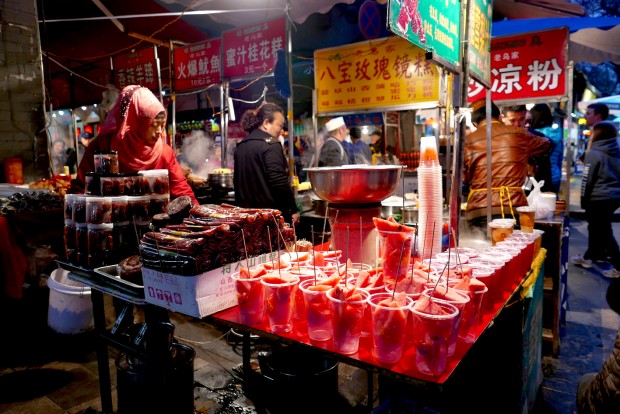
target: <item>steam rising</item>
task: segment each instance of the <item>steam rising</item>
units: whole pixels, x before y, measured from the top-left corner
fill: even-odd
[[[182,143],[181,149],[183,156],[187,162],[180,161],[190,167],[195,175],[202,177],[206,177],[216,169],[221,167],[221,151],[220,144],[215,142],[213,138],[203,131],[194,130],[189,137],[185,137]]]

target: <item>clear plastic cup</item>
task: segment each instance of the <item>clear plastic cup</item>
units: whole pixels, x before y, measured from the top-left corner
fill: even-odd
[[[521,231],[528,233],[532,233],[534,228],[535,220],[535,216],[536,208],[531,206],[522,206],[515,208],[519,214],[519,223]]]
[[[264,287],[261,281],[261,277],[242,277],[238,271],[230,276],[235,283],[237,295],[240,318],[240,323],[247,325],[257,325],[263,322],[265,307]]]
[[[327,296],[329,300],[332,320],[333,334],[333,345],[335,351],[347,355],[358,353],[359,347],[359,340],[361,336],[362,322],[364,311],[367,305],[368,293],[360,289],[356,289],[355,293],[348,299],[343,300],[334,295],[336,294],[336,287],[327,291]]]
[[[513,222],[498,221],[494,220],[487,224],[490,229],[492,246],[493,244],[494,246],[497,242],[502,241],[508,237],[513,232],[514,226]]]
[[[399,361],[402,355],[404,342],[407,331],[407,321],[413,301],[410,297],[405,297],[405,303],[394,303],[392,294],[388,293],[377,293],[370,296],[368,301],[372,316],[373,337],[373,356],[378,360],[387,364],[393,364]]]
[[[292,331],[293,324],[292,319],[295,287],[299,282],[299,278],[283,272],[280,273],[274,272],[260,278],[265,290],[265,300],[267,307],[267,313],[269,321],[270,330],[274,333],[284,333]]]
[[[307,279],[299,283],[299,289],[303,294],[308,332],[309,338],[314,341],[324,341],[332,338],[333,332],[330,305],[327,296],[327,291],[332,287],[325,285],[315,285],[314,279]]]
[[[460,291],[458,291],[440,284],[436,287],[426,289],[421,296],[426,296],[430,298],[433,294],[433,298],[454,305],[459,310],[459,314],[454,321],[454,329],[450,338],[448,350],[448,355],[453,355],[456,349],[456,345],[461,318],[464,311],[470,300],[469,296]]]
[[[445,371],[448,354],[449,343],[454,329],[455,321],[459,314],[458,310],[454,305],[444,302],[433,300],[433,303],[442,310],[440,314],[430,313],[433,311],[427,307],[423,306],[423,301],[419,301],[411,308],[413,323],[413,345],[415,349],[415,366],[421,373],[432,376],[439,376]]]
[[[475,339],[477,330],[479,323],[483,300],[485,295],[488,291],[488,289],[483,282],[476,279],[471,279],[470,283],[467,289],[459,288],[459,281],[449,282],[450,287],[465,293],[469,296],[470,300],[463,310],[458,333],[458,338],[467,343],[473,343]]]
[[[392,283],[406,274],[410,261],[411,256],[414,232],[400,232],[378,231],[378,238],[379,242],[378,257],[381,257],[384,276],[387,283]]]

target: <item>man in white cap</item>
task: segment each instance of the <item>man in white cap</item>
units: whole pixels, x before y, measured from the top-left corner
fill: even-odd
[[[326,128],[330,136],[324,143],[320,150],[319,161],[319,167],[328,166],[341,166],[349,163],[349,155],[343,144],[348,132],[345,122],[343,117],[336,117],[326,123]]]

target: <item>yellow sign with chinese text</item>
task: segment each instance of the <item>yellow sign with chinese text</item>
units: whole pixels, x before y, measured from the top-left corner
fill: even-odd
[[[392,37],[315,51],[315,87],[317,91],[317,110],[319,114],[383,108],[388,109],[396,107],[417,106],[426,103],[434,103],[439,101],[439,71],[436,65],[426,60],[424,51],[401,38]]]

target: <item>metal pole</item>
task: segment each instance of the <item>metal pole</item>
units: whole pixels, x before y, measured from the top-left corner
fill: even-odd
[[[174,48],[174,44],[171,40],[169,43],[170,55],[169,53],[170,69],[169,73],[171,73],[170,87],[172,104],[172,121],[171,119],[172,127],[172,137],[171,142],[172,146],[176,151],[176,105],[175,82],[174,72],[172,69],[174,66],[174,54],[173,52]]]
[[[221,167],[226,169],[227,163],[227,155],[224,149],[224,143],[227,143],[228,133],[228,118],[229,120],[228,111],[223,109],[228,107],[228,97],[230,92],[229,89],[229,82],[226,80],[220,90],[220,99],[221,115],[220,113],[221,123],[220,131],[221,137]]]
[[[566,204],[565,208],[566,216],[570,218],[571,185],[570,181],[573,163],[572,134],[572,124],[573,102],[573,69],[574,71],[573,61],[570,61],[567,66],[568,72],[568,98],[569,96],[567,107],[568,118],[567,132],[568,136],[566,154],[566,181],[565,185],[566,197]]]
[[[293,108],[294,98],[292,56],[292,23],[290,14],[291,8],[291,0],[287,0],[287,13],[286,24],[287,46],[287,64],[290,89],[290,95],[287,101],[288,111],[288,150],[289,158],[289,176],[295,198],[297,197],[297,186],[293,185],[295,175],[294,144],[294,113]]]
[[[157,50],[157,46],[153,46],[154,50],[155,59],[157,74],[158,89],[160,102],[163,104],[162,84],[161,75],[160,62],[158,56]]]

